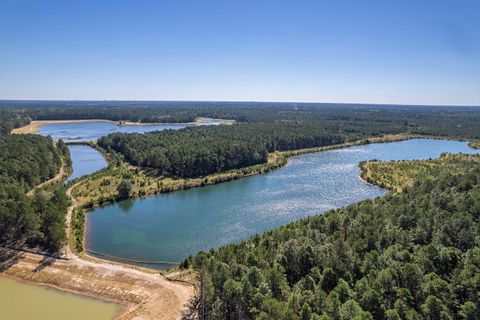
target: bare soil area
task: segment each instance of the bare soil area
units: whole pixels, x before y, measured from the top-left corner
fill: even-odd
[[[169,280],[159,273],[101,261],[102,262],[84,260],[78,257],[60,259],[29,253],[0,248],[0,276],[5,276],[24,281],[56,288],[62,290],[118,303],[125,306],[125,311],[116,319],[181,319],[186,303],[194,296],[194,286],[184,283]]]

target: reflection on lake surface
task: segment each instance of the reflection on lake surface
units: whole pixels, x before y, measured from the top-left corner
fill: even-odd
[[[0,278],[0,319],[7,319],[11,320],[18,319],[61,320],[67,319],[72,320],[82,320],[86,319],[105,320],[112,319],[121,312],[122,308],[120,305],[104,302],[78,295],[64,293],[60,291],[23,283],[13,280],[5,278]]]
[[[89,146],[85,145],[68,145],[72,161],[72,167],[73,171],[71,176],[65,181],[68,182],[84,175],[88,175],[108,166],[107,162],[103,157],[101,153],[95,149]]]
[[[477,153],[474,149],[469,148],[466,142],[424,139],[417,139],[400,142],[365,145],[305,155],[289,159],[286,167],[266,174],[215,185],[141,199],[131,200],[96,209],[88,215],[87,249],[119,257],[152,261],[178,261],[201,250],[205,250],[245,239],[254,234],[315,214],[385,194],[385,190],[363,182],[359,178],[358,163],[365,160],[377,159],[381,160],[422,159],[434,158],[445,152],[460,153]]]

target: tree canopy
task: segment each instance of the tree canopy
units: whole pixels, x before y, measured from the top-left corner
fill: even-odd
[[[62,141],[57,142],[57,147],[50,138],[34,135],[9,135],[0,137],[0,243],[9,242],[27,242],[33,245],[39,245],[49,250],[58,250],[65,239],[64,217],[69,201],[62,188],[51,193],[47,192],[36,192],[32,197],[26,195],[27,191],[37,185],[54,177],[60,169],[62,162],[62,157],[69,159],[68,149]]]
[[[98,140],[98,145],[109,151],[115,151],[124,155],[127,161],[138,166],[154,168],[163,176],[184,177],[196,177],[267,162],[269,152],[290,150],[323,146],[341,143],[345,140],[342,136],[332,133],[319,126],[312,123],[270,123],[268,124],[245,124],[213,126],[192,127],[179,130],[170,130],[140,134],[112,134]]]

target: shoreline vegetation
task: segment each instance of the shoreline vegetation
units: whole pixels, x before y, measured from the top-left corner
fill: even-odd
[[[201,117],[197,117],[196,121],[190,122],[177,122],[173,123],[163,122],[145,123],[126,121],[116,121],[104,119],[89,119],[67,120],[33,120],[28,124],[22,127],[16,128],[11,131],[12,134],[37,134],[42,125],[54,124],[77,123],[101,122],[113,124],[117,126],[144,126],[167,125],[177,126],[190,125],[199,125],[203,124],[208,121],[213,121],[229,125],[233,124],[235,120],[217,119]]]

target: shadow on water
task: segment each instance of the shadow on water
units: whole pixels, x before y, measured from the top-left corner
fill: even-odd
[[[131,199],[126,199],[128,200],[124,200],[117,203],[119,208],[120,208],[123,213],[128,214],[131,210],[134,204],[134,201]]]

